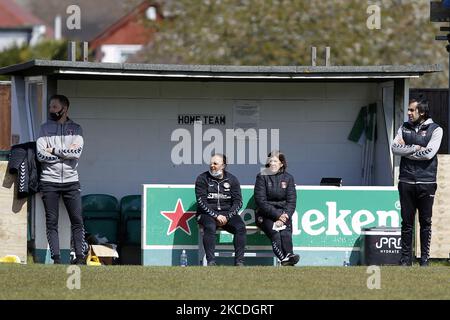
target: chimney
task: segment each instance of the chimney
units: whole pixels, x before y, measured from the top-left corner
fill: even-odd
[[[67,60],[70,61],[75,62],[77,57],[76,53],[77,47],[77,43],[73,41],[69,41],[68,43],[67,56]],[[83,42],[82,45],[82,56],[83,62],[88,62],[88,42]]]
[[[62,22],[60,14],[55,17],[54,28],[54,36],[55,40],[61,40],[62,36]]]
[[[84,41],[86,42],[83,42],[83,60],[84,62],[88,62],[88,42]]]
[[[311,64],[312,66],[316,66],[316,64],[317,52],[316,47],[311,47]]]
[[[68,43],[67,56],[67,60],[72,62],[76,61],[76,42],[72,41],[69,41]]]
[[[316,47],[311,47],[311,66],[317,66],[317,51]],[[330,59],[331,53],[330,55],[331,49],[332,48],[327,46],[325,49],[325,66],[331,66],[331,61],[330,63],[331,57]]]
[[[331,51],[330,47],[326,47],[326,55],[325,62],[325,66],[330,66],[330,49]]]

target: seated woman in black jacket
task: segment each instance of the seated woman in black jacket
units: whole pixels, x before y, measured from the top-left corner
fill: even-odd
[[[292,232],[292,216],[296,207],[296,190],[293,176],[286,172],[287,165],[285,155],[278,151],[272,151],[269,155],[265,170],[257,175],[255,184],[254,195],[257,208],[256,213],[256,218],[257,224],[271,240],[274,253],[283,266],[292,266],[298,263],[300,256],[293,253]]]

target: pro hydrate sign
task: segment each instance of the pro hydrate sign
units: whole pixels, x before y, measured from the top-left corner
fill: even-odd
[[[350,258],[353,265],[359,261],[360,237],[362,228],[381,226],[400,227],[400,207],[397,188],[393,187],[318,187],[297,186],[297,208],[292,218],[294,251],[302,256],[300,265],[341,265],[343,261]],[[178,265],[181,250],[185,249],[188,253],[190,264],[198,264],[200,257],[197,256],[198,244],[198,229],[195,215],[196,207],[194,185],[143,185],[143,221],[142,244],[144,265]],[[255,225],[255,204],[253,194],[253,186],[242,186],[243,206],[240,213],[246,224]],[[247,234],[247,249],[252,250],[271,251],[271,244],[267,237],[261,231]],[[230,239],[222,238],[229,241],[225,244],[218,239],[217,250],[232,249]]]

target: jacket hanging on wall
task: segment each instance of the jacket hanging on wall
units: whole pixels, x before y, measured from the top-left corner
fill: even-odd
[[[40,164],[37,160],[36,155],[36,142],[30,142],[12,146],[9,157],[8,168],[8,172],[11,174],[17,174],[18,198],[23,198],[38,192],[39,186]]]

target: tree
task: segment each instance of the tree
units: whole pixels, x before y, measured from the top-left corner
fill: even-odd
[[[307,0],[204,0],[200,1],[188,0],[177,1],[160,1],[164,12],[170,12],[169,16],[161,22],[152,23],[148,22],[148,26],[157,29],[157,34],[154,40],[137,55],[131,58],[133,62],[195,64],[254,65],[310,65],[310,47],[314,46],[318,48],[318,64],[324,64],[322,59],[326,46],[331,46],[331,64],[338,65],[433,64],[438,63],[443,64],[444,70],[448,70],[448,58],[444,42],[434,41],[434,36],[439,33],[439,26],[429,21],[429,2],[424,0],[418,1],[384,0],[374,2],[380,7],[381,29],[369,29],[366,24],[371,14],[366,12],[370,2],[358,0],[311,1]],[[420,87],[447,87],[447,77],[444,72],[413,81],[411,86]]]
[[[37,59],[60,60],[65,60],[67,55],[67,44],[62,41],[45,40],[41,42],[34,46],[23,45],[21,46],[13,46],[1,52],[0,53],[0,68],[5,67],[11,65],[22,63],[30,60]],[[10,77],[0,75],[0,80],[4,80]]]

